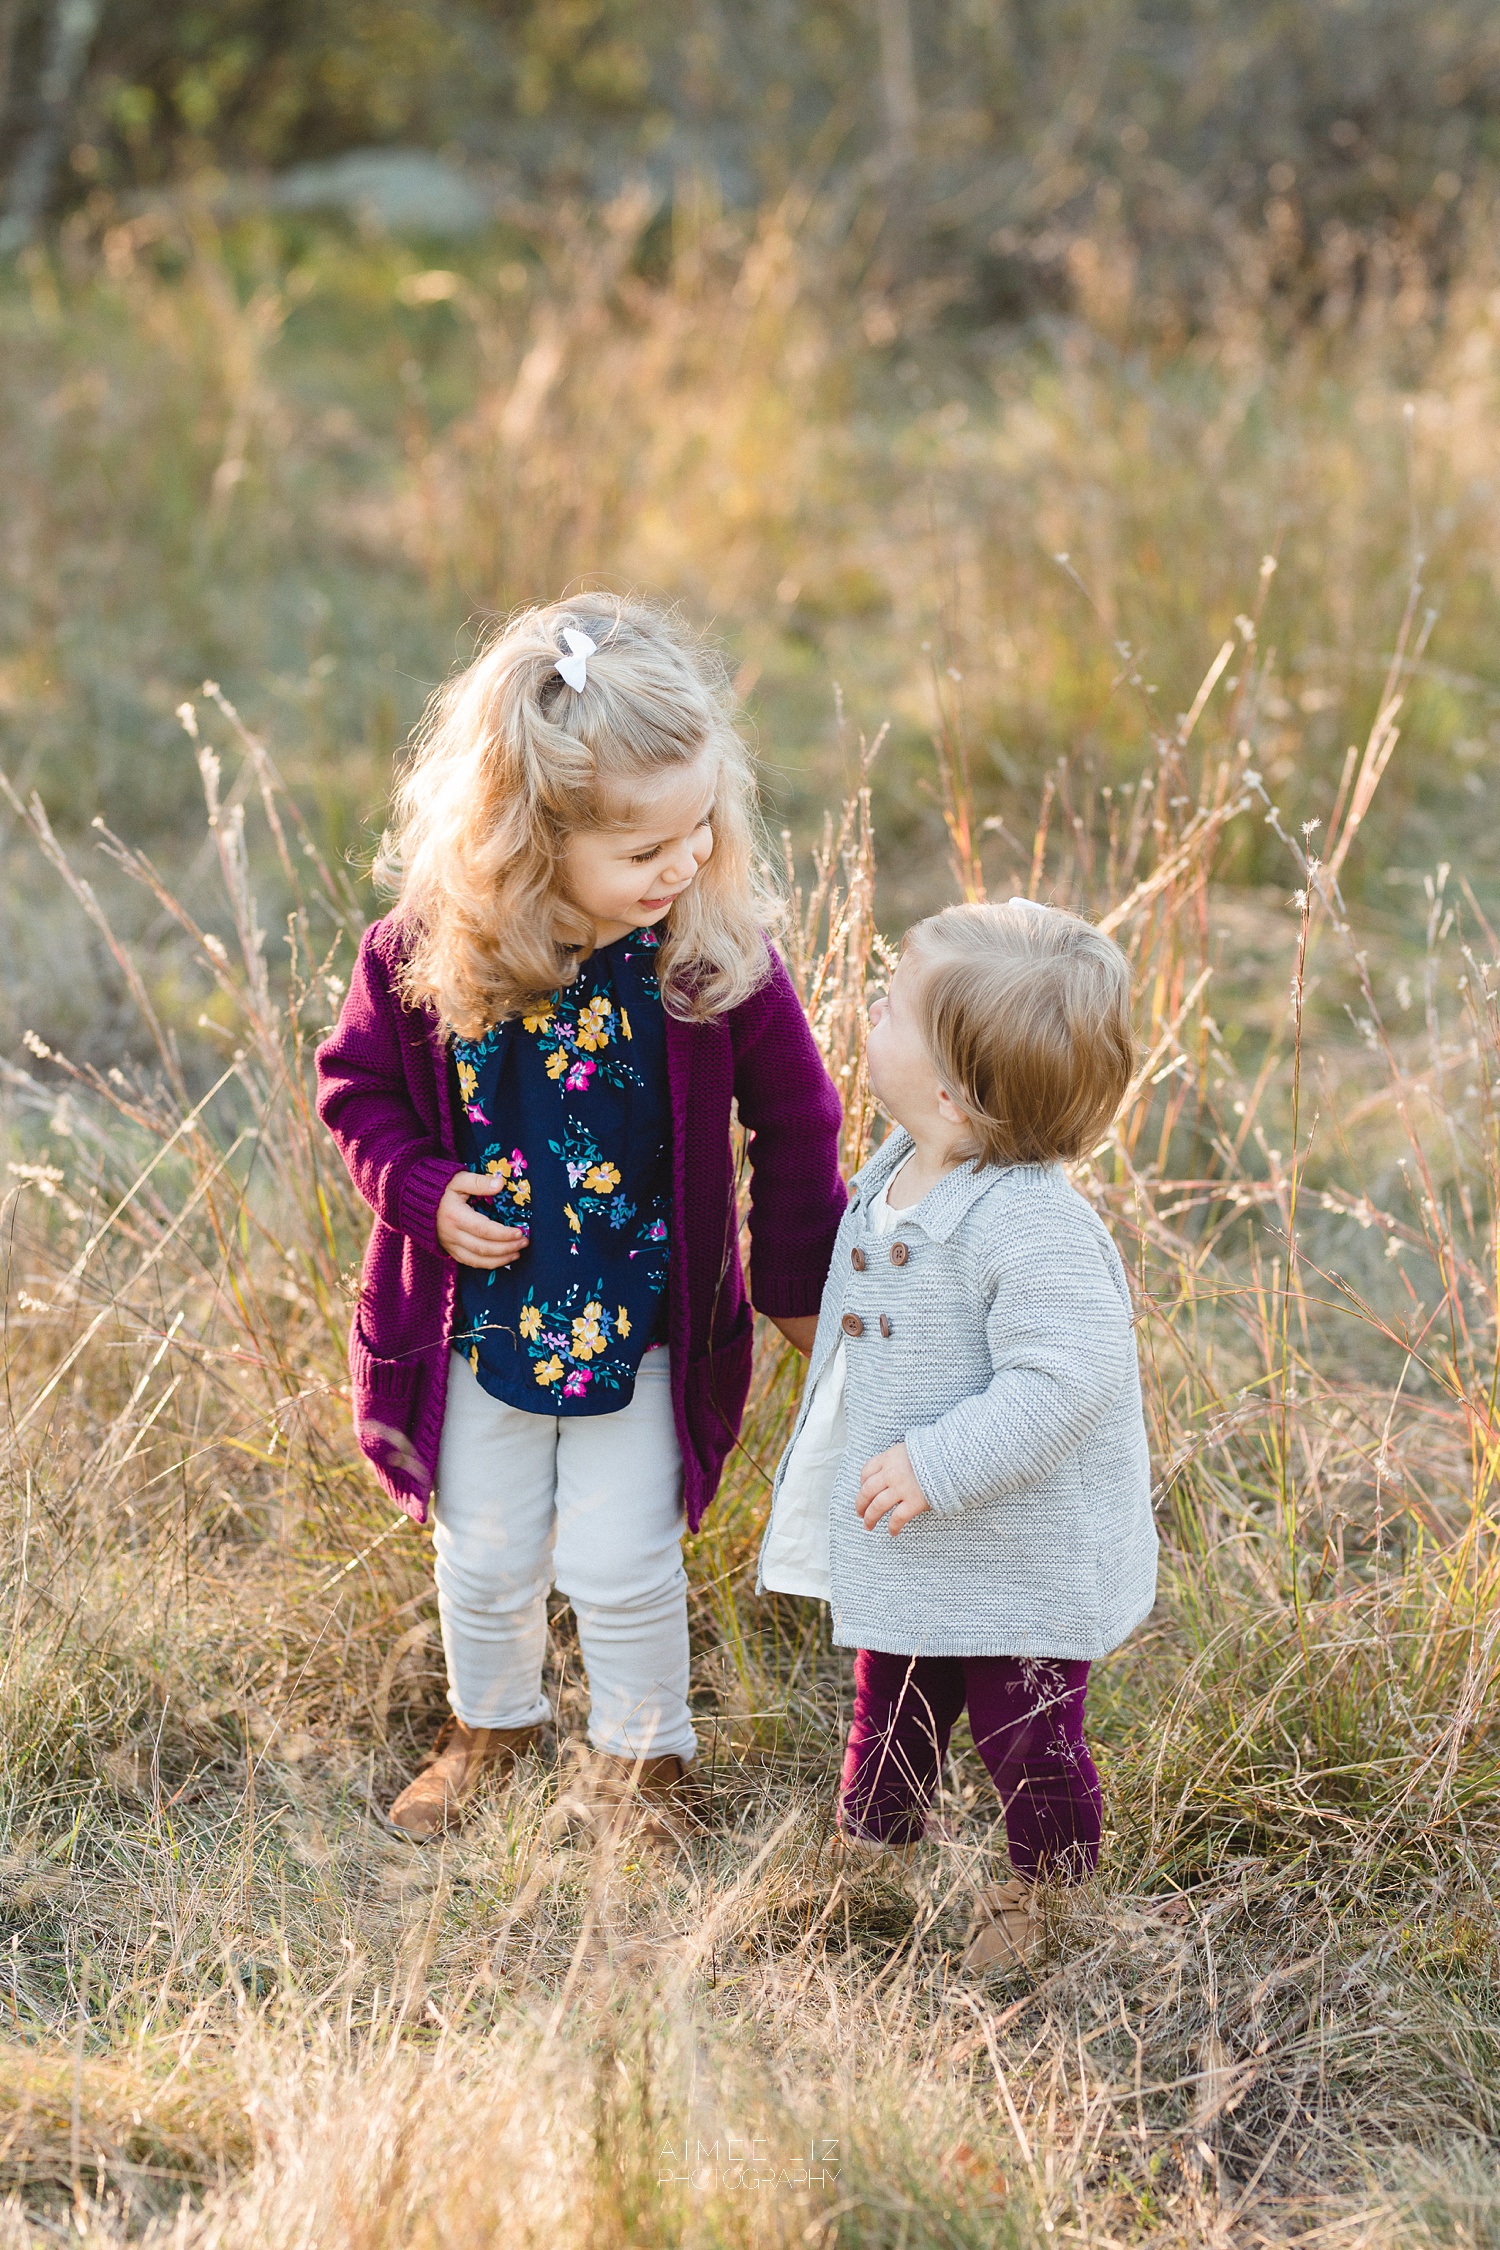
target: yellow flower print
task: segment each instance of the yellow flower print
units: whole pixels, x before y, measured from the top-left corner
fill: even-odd
[[[527,1341],[534,1340],[540,1333],[542,1322],[540,1307],[528,1304],[522,1307],[519,1317],[520,1332]]]
[[[537,1033],[547,1028],[553,1022],[553,1010],[549,1005],[541,1009],[523,1015],[523,1025],[526,1032]]]
[[[479,1356],[477,1343],[471,1345],[469,1356],[470,1369],[478,1376]]]
[[[595,1301],[586,1306],[583,1314],[572,1320],[572,1350],[575,1357],[586,1361],[606,1350],[607,1340],[600,1325],[602,1305]]]
[[[547,1361],[537,1364],[535,1374],[538,1384],[544,1387],[552,1385],[562,1377],[564,1369],[561,1359],[554,1352]]]
[[[563,1208],[571,1230],[576,1234],[581,1233],[581,1227],[579,1217],[570,1204],[565,1204]]]
[[[561,1077],[569,1066],[569,1059],[565,1050],[559,1049],[546,1056],[546,1069],[549,1077],[555,1080]]]
[[[617,1308],[616,1326],[618,1334],[623,1339],[628,1337],[631,1332],[632,1325],[626,1308],[622,1305]]]
[[[457,1072],[462,1100],[465,1105],[473,1102],[477,1095],[477,1074],[472,1064],[462,1059],[457,1059]]]
[[[526,1205],[531,1199],[531,1186],[529,1180],[522,1179],[512,1183],[512,1199],[519,1205]]]
[[[620,1023],[624,1038],[628,1041],[634,1040],[630,1025],[627,1011],[622,1005],[619,1011]]]
[[[610,1044],[609,1019],[613,1012],[612,1004],[597,995],[580,1011],[576,1035],[577,1046],[584,1052],[591,1053]]]
[[[512,1167],[510,1161],[504,1158],[491,1158],[486,1166],[486,1173],[493,1176],[498,1175],[501,1179],[508,1180],[512,1177]]]
[[[583,1185],[588,1192],[601,1196],[612,1194],[621,1181],[621,1174],[618,1168],[609,1162],[601,1162],[593,1166],[585,1175]]]

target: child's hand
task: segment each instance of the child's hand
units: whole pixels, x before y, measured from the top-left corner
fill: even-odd
[[[930,1508],[930,1503],[917,1482],[904,1441],[873,1458],[865,1465],[856,1506],[864,1527],[869,1531],[887,1516],[890,1535],[896,1536],[903,1526]]]
[[[472,1196],[492,1197],[507,1184],[497,1176],[460,1172],[449,1181],[435,1215],[435,1230],[442,1249],[460,1264],[489,1271],[513,1263],[530,1239],[522,1230],[498,1224],[476,1212],[468,1200]]]

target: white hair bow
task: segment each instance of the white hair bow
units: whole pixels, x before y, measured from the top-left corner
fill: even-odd
[[[597,653],[597,644],[586,634],[565,626],[562,633],[570,653],[557,659],[556,670],[563,680],[576,692],[582,693],[587,683],[587,658]]]
[[[1044,914],[1049,912],[1050,908],[1044,903],[1020,896],[1013,896],[1005,903],[1012,907],[1020,907],[1034,913]]]

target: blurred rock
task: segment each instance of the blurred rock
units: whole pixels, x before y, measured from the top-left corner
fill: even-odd
[[[289,212],[340,211],[363,225],[394,233],[410,233],[459,238],[479,233],[494,217],[495,197],[483,182],[435,152],[413,148],[369,148],[293,167],[257,187],[238,180],[230,191],[231,200],[243,204],[259,202],[272,209]]]

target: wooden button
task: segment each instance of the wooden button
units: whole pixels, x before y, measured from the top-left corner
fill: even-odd
[[[854,1270],[862,1272],[866,1267],[866,1258],[862,1249],[856,1246],[851,1249],[851,1262]]]
[[[882,1337],[889,1338],[892,1332],[891,1322],[887,1315],[881,1314],[879,1318],[879,1327]]]
[[[898,1267],[904,1266],[908,1262],[909,1254],[909,1247],[905,1241],[897,1239],[892,1245],[890,1253],[890,1259],[892,1264]]]
[[[841,1325],[843,1332],[849,1337],[857,1337],[863,1334],[864,1324],[861,1318],[857,1314],[850,1312],[842,1316]]]

